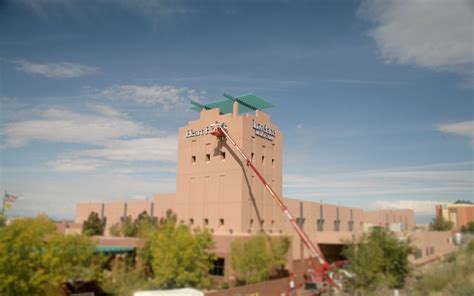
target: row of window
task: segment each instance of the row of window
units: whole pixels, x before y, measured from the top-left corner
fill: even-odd
[[[195,164],[197,162],[197,158],[196,155],[191,155],[191,164]],[[210,162],[211,160],[211,154],[207,152],[205,158],[206,162]],[[255,154],[252,152],[250,155],[250,162],[251,160],[254,164],[255,162]],[[221,160],[225,160],[225,151],[221,151],[220,155],[219,155]],[[265,155],[262,155],[262,164],[265,165]],[[275,160],[273,157],[271,163],[273,168],[274,166],[275,168]]]
[[[225,226],[225,222],[224,218],[220,218],[219,221],[218,225],[219,227],[223,227]],[[275,221],[271,220],[269,232],[273,234],[273,229],[275,225]],[[250,228],[247,230],[250,234],[254,225],[254,220],[250,218]],[[203,219],[203,224],[205,227],[209,226],[209,221],[208,217]],[[190,218],[189,221],[189,225],[192,226],[196,223],[195,222],[194,218]],[[264,226],[265,221],[261,219],[261,225],[260,223],[259,228],[263,228]],[[186,222],[182,219],[179,223],[183,224]],[[232,229],[229,229],[230,233],[233,233]],[[281,233],[283,232],[280,228],[279,232]],[[210,228],[211,232],[215,230]]]
[[[194,164],[197,162],[197,158],[196,155],[192,155],[191,158],[191,163]],[[221,151],[220,155],[220,159],[223,160],[225,160],[226,156],[226,153],[223,151]],[[211,154],[206,154],[205,156],[206,162],[210,162],[211,160]]]
[[[225,160],[226,156],[226,152],[222,151],[220,153],[220,161]],[[211,154],[205,154],[205,159],[206,163],[209,163],[211,160]],[[194,164],[197,162],[197,158],[196,155],[192,155],[191,158],[191,163]],[[273,158],[272,157],[271,162],[272,167],[275,167],[275,159]],[[262,156],[261,158],[261,162],[264,166],[265,162],[265,156]],[[253,163],[255,162],[254,157],[254,153],[251,153],[251,160]]]
[[[219,221],[219,227],[223,227],[225,225],[225,221],[224,218],[220,218]],[[208,218],[204,218],[203,221],[203,225],[205,226],[209,226],[209,220]],[[189,221],[189,225],[194,225],[195,221],[194,218],[190,218]],[[253,228],[254,224],[254,219],[250,219],[250,228]],[[273,229],[275,222],[274,220],[273,220],[271,220],[271,225],[270,225]],[[260,225],[261,226],[263,226],[265,222],[265,220],[261,220]],[[181,223],[184,224],[184,220],[181,220]]]
[[[324,231],[324,227],[325,219],[317,219],[316,224],[317,231],[320,232]],[[340,230],[341,220],[337,219],[335,220],[334,221],[334,231],[339,232]],[[354,230],[354,221],[350,220],[349,222],[348,220],[348,230],[349,232],[353,232]]]
[[[224,218],[220,218],[219,221],[219,227],[223,227],[225,223],[225,222]],[[203,220],[203,224],[204,226],[208,226],[209,224],[209,220],[208,218],[204,218]],[[190,218],[189,221],[189,225],[194,225],[195,222],[193,218]],[[184,224],[184,220],[181,220],[181,223]]]
[[[318,233],[324,231],[324,227],[325,219],[317,219],[316,225]],[[334,222],[334,231],[339,232],[340,230],[341,220],[337,219]],[[348,221],[348,231],[353,232],[354,230],[354,221]],[[297,224],[302,227],[306,219],[304,218],[296,218]],[[225,222],[224,218],[220,218],[219,221],[218,226],[221,227],[225,226]],[[203,222],[203,226],[209,226],[209,219],[204,217]],[[250,219],[249,230],[253,229],[254,225],[254,219]],[[194,218],[189,218],[189,225],[193,226],[195,223]],[[273,229],[275,225],[275,221],[271,219],[270,225],[270,229]],[[264,227],[266,221],[261,219],[259,227]],[[184,222],[184,220],[181,220],[182,225]]]
[[[433,247],[429,247],[425,248],[425,256],[429,256],[434,254],[435,252],[435,247],[431,246]],[[422,257],[423,256],[423,252],[422,249],[418,248],[416,250],[415,248],[414,255],[415,259],[418,259]]]

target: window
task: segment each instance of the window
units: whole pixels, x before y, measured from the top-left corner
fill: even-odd
[[[252,219],[250,219],[250,228],[253,228],[253,224],[254,220]]]
[[[300,217],[296,218],[297,225],[298,224],[301,228],[304,224],[305,220],[305,218],[301,218]]]
[[[271,163],[273,168],[274,166],[275,168],[275,159],[272,158]]]
[[[322,232],[324,229],[324,219],[317,219],[317,231]]]
[[[221,159],[224,160],[225,160],[226,156],[226,153],[223,151],[221,151]]]
[[[274,226],[275,222],[274,220],[271,220],[271,228],[275,227]]]
[[[338,219],[334,221],[334,231],[339,232],[340,230],[340,220]]]
[[[213,265],[209,272],[210,275],[219,276],[224,276],[225,266],[225,258],[218,257],[213,263]]]
[[[353,232],[353,229],[354,221],[349,221],[348,224],[348,228],[349,232]]]
[[[209,220],[210,219],[206,218],[204,220],[204,225],[207,226],[209,225]]]
[[[354,221],[353,220],[353,211],[351,208],[350,213],[350,219],[348,223],[348,228],[349,232],[353,232]]]
[[[192,165],[193,164],[197,163],[196,162],[196,156],[195,155],[191,156]]]
[[[209,162],[210,162],[211,156],[210,154],[206,154],[206,161]]]
[[[415,260],[416,259],[421,258],[422,256],[422,250],[418,248],[417,248],[414,253]]]
[[[224,226],[224,219],[222,218],[220,219],[219,220],[219,225],[220,227]]]
[[[194,225],[194,219],[192,218],[189,219],[189,224],[192,225]]]
[[[435,253],[435,248],[433,247],[430,247],[426,248],[426,254],[427,256],[432,255]]]
[[[262,164],[266,163],[265,162],[265,156],[262,156]]]
[[[429,256],[434,254],[435,250],[435,249],[434,247],[430,247],[425,249],[426,256]]]
[[[254,155],[255,155],[252,151],[251,156],[251,160],[253,163],[254,159]]]

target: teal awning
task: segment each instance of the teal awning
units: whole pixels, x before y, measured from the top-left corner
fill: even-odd
[[[210,109],[219,108],[221,114],[232,113],[233,109],[233,104],[236,100],[239,104],[239,114],[251,112],[255,110],[262,110],[273,107],[273,105],[264,99],[253,94],[248,94],[237,96],[233,96],[226,94],[224,94],[225,99],[221,99],[213,102],[202,104],[191,100],[191,109],[199,112],[204,109]]]
[[[135,250],[135,248],[134,247],[118,246],[96,246],[96,250],[97,252],[108,253],[122,253],[131,252]]]

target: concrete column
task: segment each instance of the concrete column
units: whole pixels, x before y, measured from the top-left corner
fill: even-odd
[[[233,115],[234,117],[238,116],[239,110],[238,112],[239,107],[239,103],[236,101],[234,101],[233,106]]]

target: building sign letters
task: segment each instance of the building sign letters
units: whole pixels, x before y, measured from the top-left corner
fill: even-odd
[[[275,140],[276,132],[275,130],[268,127],[264,124],[257,123],[254,119],[253,122],[253,129],[255,130],[255,134],[260,137],[264,138],[268,140],[273,141]],[[213,129],[210,125],[202,129],[188,129],[186,132],[186,138],[190,138],[194,137],[207,135],[211,133]],[[224,122],[224,127],[226,127],[225,123]]]
[[[253,126],[256,135],[269,140],[272,141],[274,141],[276,135],[276,131],[275,130],[268,127],[264,124],[257,123],[254,119],[253,122]]]
[[[186,132],[186,138],[190,138],[200,136],[206,135],[210,134],[213,130],[213,129],[210,125],[202,129],[188,129]],[[223,123],[224,128],[226,127],[225,123]]]

